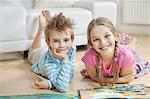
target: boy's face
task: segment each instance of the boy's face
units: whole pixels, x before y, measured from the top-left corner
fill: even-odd
[[[66,54],[67,54],[67,53],[70,49],[72,45],[71,34],[69,30],[69,28],[67,31],[59,32],[55,31],[51,34],[49,38],[50,38],[49,41],[50,42],[47,42],[48,47],[53,51],[55,50],[57,53]]]

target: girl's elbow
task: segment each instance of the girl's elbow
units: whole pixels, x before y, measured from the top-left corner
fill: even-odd
[[[90,77],[92,81],[93,80],[95,82],[99,81],[98,80],[98,78],[94,76],[92,77],[93,76]]]
[[[124,84],[130,83],[133,79],[125,77],[126,78],[122,77],[124,78],[119,78],[117,82],[121,84],[121,83]]]

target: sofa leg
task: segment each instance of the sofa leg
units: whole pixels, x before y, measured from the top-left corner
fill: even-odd
[[[86,50],[88,49],[88,46],[86,45],[79,45],[81,46],[77,46],[77,51]]]
[[[24,51],[24,59],[27,59],[28,57],[28,50],[26,51]]]

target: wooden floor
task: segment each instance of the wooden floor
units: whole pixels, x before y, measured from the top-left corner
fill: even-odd
[[[37,89],[32,86],[32,85],[37,78],[35,74],[31,72],[31,68],[30,70],[31,65],[27,62],[27,60],[21,58],[16,60],[0,61],[0,95],[22,95],[29,94],[48,93],[58,93],[57,91],[53,90],[41,89]],[[70,85],[70,89],[68,93],[71,93],[76,94],[77,90],[81,88],[85,88],[94,87],[98,86],[98,84],[88,79],[83,78],[80,74],[80,71],[83,67],[84,69],[84,64],[82,63],[80,59],[85,52],[86,51],[82,49],[77,52],[77,54],[75,66],[75,75],[73,80]],[[150,60],[150,34],[149,36],[145,36],[139,35],[141,36],[135,36],[137,40],[135,48],[147,59]],[[149,74],[135,80],[132,82],[130,83],[145,83],[146,85],[150,85],[150,74]],[[11,53],[8,54],[8,57],[13,57]],[[0,54],[2,58],[4,55],[4,54]]]

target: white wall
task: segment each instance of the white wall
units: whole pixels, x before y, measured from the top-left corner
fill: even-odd
[[[128,23],[124,23],[122,19],[123,19],[122,11],[123,11],[121,4],[123,0],[118,0],[117,3],[118,8],[118,12],[117,15],[118,13],[117,18],[117,26],[119,30],[119,31],[127,33],[131,33],[136,34],[134,33],[139,34],[146,34],[150,35],[150,24],[137,24],[139,23],[134,24]],[[150,12],[150,9],[146,9],[149,10]],[[148,3],[150,3],[149,1]]]

